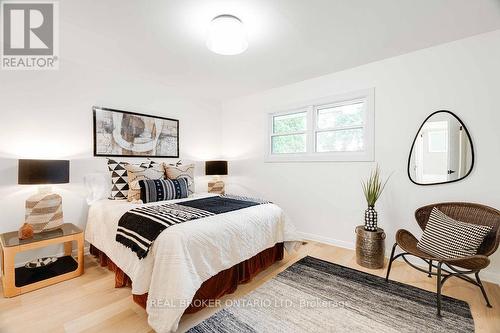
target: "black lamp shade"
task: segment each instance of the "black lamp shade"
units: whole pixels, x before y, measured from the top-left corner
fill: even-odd
[[[69,160],[48,160],[26,159],[19,159],[18,164],[18,184],[26,185],[43,184],[54,184],[69,183]]]
[[[208,175],[227,175],[228,173],[227,165],[227,161],[206,161],[205,164],[205,174]]]

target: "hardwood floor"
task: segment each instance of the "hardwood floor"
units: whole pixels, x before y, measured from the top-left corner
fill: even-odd
[[[114,274],[105,268],[100,267],[93,258],[86,256],[85,261],[85,274],[80,277],[9,299],[0,297],[0,332],[96,332],[153,332],[147,323],[147,316],[145,310],[133,302],[129,288],[114,289]],[[301,247],[297,253],[285,256],[284,260],[275,264],[246,285],[241,285],[234,294],[225,296],[222,300],[238,298],[256,288],[302,257],[308,255],[381,276],[385,275],[385,268],[380,270],[368,270],[356,264],[354,251],[314,242],[310,242]],[[443,294],[467,301],[470,305],[477,333],[500,332],[500,286],[487,282],[486,288],[493,306],[491,309],[486,307],[479,288],[452,277],[444,286]],[[431,291],[435,291],[435,278],[429,278],[425,275],[412,269],[402,262],[396,262],[391,273],[391,279],[410,284]],[[211,315],[219,309],[205,309],[195,314],[186,315],[182,318],[179,331],[182,332]]]

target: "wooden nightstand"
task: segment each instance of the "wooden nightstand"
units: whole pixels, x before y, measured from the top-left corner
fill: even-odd
[[[12,297],[66,280],[79,276],[84,273],[83,260],[83,252],[84,238],[83,231],[76,226],[70,223],[65,223],[60,228],[42,233],[36,234],[31,239],[19,240],[17,231],[0,234],[0,242],[2,251],[1,256],[2,278],[3,292],[5,297]],[[44,267],[37,268],[15,267],[15,257],[17,253],[60,243],[64,243],[64,256],[59,257],[57,261]],[[76,241],[77,245],[77,259],[72,257],[72,241]]]

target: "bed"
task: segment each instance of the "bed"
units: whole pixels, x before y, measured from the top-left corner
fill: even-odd
[[[283,250],[292,251],[297,245],[298,237],[292,224],[288,221],[281,208],[271,203],[254,206],[239,210],[186,222],[172,226],[162,232],[154,242],[147,256],[141,259],[132,251],[115,240],[118,222],[123,215],[139,205],[123,201],[103,199],[90,204],[85,238],[91,245],[92,252],[101,258],[101,264],[107,265],[116,272],[117,286],[131,285],[135,301],[146,307],[149,325],[158,332],[170,332],[176,330],[181,316],[186,312],[193,312],[203,307],[205,303],[192,304],[192,300],[201,300],[220,297],[226,293],[233,292],[238,283],[246,282],[259,272],[283,257]],[[192,198],[168,201],[174,203],[211,196],[198,194]],[[157,202],[140,205],[145,206],[162,205],[166,202]]]

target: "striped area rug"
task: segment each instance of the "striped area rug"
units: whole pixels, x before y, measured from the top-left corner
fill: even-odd
[[[239,300],[234,300],[225,308],[188,331],[192,333],[223,332],[382,332],[452,332],[457,333],[474,331],[474,324],[468,304],[463,301],[444,296],[442,300],[442,318],[436,316],[436,294],[404,284],[391,281],[386,283],[384,279],[376,276],[311,257],[305,257],[282,272],[276,277]]]

